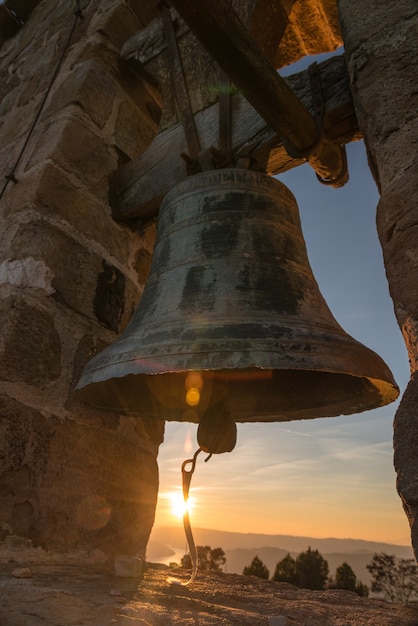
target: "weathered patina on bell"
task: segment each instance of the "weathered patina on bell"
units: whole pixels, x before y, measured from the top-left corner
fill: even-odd
[[[150,275],[138,307],[129,325],[121,337],[88,364],[78,385],[78,394],[84,400],[98,407],[125,413],[183,421],[200,421],[202,415],[217,406],[236,422],[281,421],[355,413],[385,405],[397,399],[398,389],[389,369],[378,355],[349,336],[336,322],[321,294],[309,265],[296,202],[290,191],[280,182],[264,174],[238,169],[224,169],[204,172],[187,179],[169,192],[160,208],[157,238]]]

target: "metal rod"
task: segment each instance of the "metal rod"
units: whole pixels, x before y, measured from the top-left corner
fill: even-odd
[[[172,4],[191,29],[195,35],[265,121],[280,137],[288,153],[302,155],[307,159],[320,178],[331,180],[334,186],[341,186],[348,178],[345,159],[340,146],[333,143],[325,134],[321,134],[313,117],[265,57],[227,0],[219,0],[215,3],[211,0],[171,0]]]
[[[163,3],[160,6],[166,40],[169,60],[173,74],[175,94],[177,102],[181,115],[186,139],[188,147],[189,155],[192,159],[197,159],[200,149],[200,144],[196,129],[192,110],[188,94],[186,82],[179,50],[169,7]]]

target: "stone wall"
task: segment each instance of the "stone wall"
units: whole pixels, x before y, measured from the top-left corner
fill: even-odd
[[[395,3],[383,3],[377,0],[367,0],[367,12],[363,0],[338,0],[339,8],[354,102],[360,127],[365,138],[370,165],[381,195],[377,211],[378,232],[383,251],[386,271],[396,316],[408,349],[411,369],[411,379],[397,412],[394,425],[395,466],[398,478],[398,489],[411,526],[413,545],[418,558],[418,252],[418,132],[418,94],[416,86],[418,81],[417,4],[415,0],[400,0]]]
[[[1,179],[13,171],[18,183],[9,183],[0,203],[0,314],[2,330],[0,341],[0,541],[7,546],[17,535],[49,550],[69,551],[99,548],[107,554],[143,552],[153,523],[158,486],[157,453],[163,434],[163,424],[99,413],[80,404],[71,393],[87,360],[124,329],[138,300],[148,273],[155,233],[154,223],[135,234],[112,221],[108,201],[108,177],[119,165],[143,151],[157,133],[161,104],[159,92],[120,60],[119,49],[126,39],[152,17],[152,1],[85,0],[64,60],[26,149],[13,170],[74,24],[76,3],[44,0],[34,7],[25,24],[12,36],[4,39],[0,49],[0,151]]]
[[[124,329],[140,296],[148,272],[155,235],[155,224],[147,224],[135,233],[111,220],[108,198],[108,177],[122,164],[136,157],[150,144],[158,130],[162,101],[155,82],[122,60],[119,51],[128,38],[156,16],[154,0],[83,0],[82,17],[75,22],[76,3],[59,0],[7,0],[6,5],[20,7],[25,23],[15,29],[5,9],[0,9],[0,178],[13,174],[18,182],[9,182],[0,203],[0,314],[2,329],[0,340],[0,540],[5,546],[18,536],[51,550],[75,551],[99,548],[108,554],[143,552],[153,523],[158,486],[157,453],[163,434],[163,424],[97,412],[77,402],[71,393],[86,362]],[[399,490],[411,524],[414,545],[418,554],[418,402],[417,353],[418,339],[416,225],[417,182],[416,177],[416,89],[417,57],[415,0],[400,0],[392,5],[374,0],[338,0],[338,6],[357,114],[366,142],[371,168],[382,195],[378,209],[378,226],[395,311],[410,353],[412,377],[395,419],[395,457]],[[233,0],[255,37],[265,46],[264,52],[278,67],[309,54],[335,49],[341,43],[334,0]],[[67,54],[52,86],[51,80],[74,23],[74,31]],[[50,92],[33,133],[22,154],[29,130],[49,88]]]

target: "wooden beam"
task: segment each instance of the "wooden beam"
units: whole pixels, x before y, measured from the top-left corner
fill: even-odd
[[[199,40],[270,127],[280,138],[288,153],[293,156],[302,155],[307,157],[309,163],[320,177],[336,187],[343,185],[348,179],[344,151],[323,133],[318,135],[317,124],[312,116],[262,53],[252,37],[240,21],[229,0],[198,0],[171,0],[171,3],[188,25]]]
[[[179,155],[187,150],[183,126],[178,124],[158,134],[154,141],[141,156],[117,170],[111,180],[111,204],[115,219],[133,227],[156,216],[162,199],[171,188],[187,176],[185,163]],[[277,133],[272,130],[240,93],[232,96],[232,151],[235,159],[249,159],[251,169],[277,175],[300,164],[305,160],[291,158],[286,151]],[[340,145],[361,138],[353,106],[344,56],[333,57],[318,65],[325,105],[324,129],[332,140]],[[195,123],[203,147],[218,146],[219,106],[215,104],[195,114]],[[287,77],[286,82],[308,110],[312,110],[312,96],[308,70]]]

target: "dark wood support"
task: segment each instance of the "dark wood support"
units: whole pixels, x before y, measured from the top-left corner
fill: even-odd
[[[111,203],[115,219],[133,226],[156,216],[162,199],[167,192],[187,175],[185,163],[180,157],[181,152],[188,151],[182,124],[177,125],[159,133],[147,150],[138,158],[120,168],[111,179]],[[239,158],[249,161],[251,169],[277,175],[302,163],[304,159],[290,157],[282,143],[280,136],[272,130],[240,93],[232,96],[232,150],[236,162]],[[333,57],[318,65],[325,104],[324,129],[330,139],[337,144],[344,144],[361,138],[354,109],[343,55]],[[215,104],[195,114],[195,124],[203,147],[218,146],[219,120],[219,105]],[[286,79],[287,85],[308,110],[312,110],[312,96],[308,71],[302,71]]]
[[[219,0],[215,3],[211,0],[170,0],[172,4],[185,21],[202,44],[270,127],[279,136],[289,155],[305,157],[321,179],[336,187],[343,185],[348,179],[344,150],[319,129],[313,117],[263,54],[250,34],[240,21],[229,0]]]

